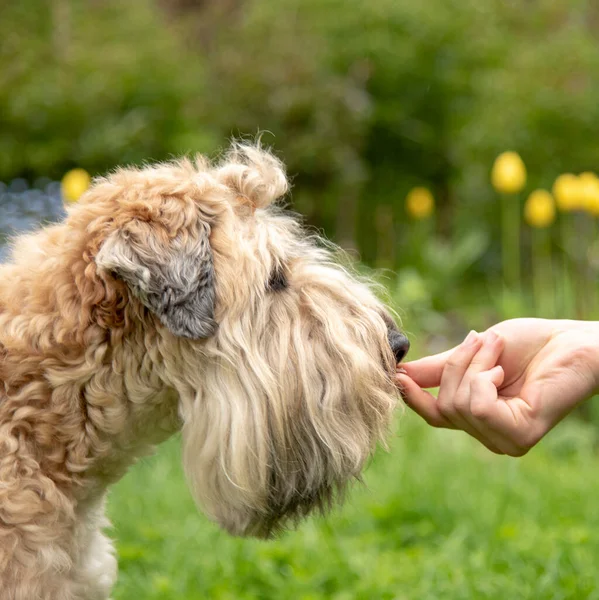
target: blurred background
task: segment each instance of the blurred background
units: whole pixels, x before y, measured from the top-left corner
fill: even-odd
[[[599,25],[599,4],[590,0],[425,0],[25,0],[0,3],[0,261],[9,235],[61,217],[65,201],[76,201],[93,177],[119,166],[198,152],[216,156],[232,137],[262,137],[286,163],[293,182],[290,206],[356,257],[367,271],[386,285],[413,343],[412,356],[447,348],[472,328],[482,329],[503,318],[530,316],[594,319],[599,318]],[[226,539],[196,515],[178,471],[178,447],[173,443],[153,461],[145,462],[117,490],[112,504],[123,574],[115,598],[507,598],[598,598],[599,577],[590,566],[599,549],[599,509],[590,501],[597,471],[597,402],[590,402],[522,462],[491,457],[459,435],[430,432],[411,416],[404,417],[394,451],[373,464],[371,492],[357,492],[355,503],[327,522],[315,520],[281,542],[265,545]]]

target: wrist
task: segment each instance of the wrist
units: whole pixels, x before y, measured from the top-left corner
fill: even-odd
[[[599,322],[595,321],[561,320],[555,320],[557,332],[568,332],[576,337],[568,343],[572,350],[572,363],[588,369],[587,376],[591,382],[590,385],[589,396],[599,393]]]

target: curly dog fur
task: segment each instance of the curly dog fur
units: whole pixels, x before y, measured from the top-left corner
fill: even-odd
[[[15,239],[9,263],[0,266],[0,595],[13,600],[106,600],[118,571],[111,543],[103,534],[105,492],[137,458],[178,430],[182,430],[184,464],[191,491],[205,513],[232,534],[266,537],[316,509],[325,510],[360,472],[376,443],[383,439],[397,398],[391,375],[407,343],[369,287],[334,261],[333,253],[304,231],[295,218],[273,205],[288,189],[281,162],[260,147],[235,145],[220,163],[186,160],[136,169],[124,169],[96,182],[78,203],[69,208],[66,221]]]

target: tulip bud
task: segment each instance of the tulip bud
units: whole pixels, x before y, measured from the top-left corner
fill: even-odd
[[[580,179],[575,175],[567,173],[558,176],[553,186],[553,193],[559,210],[565,212],[577,210],[582,208],[584,204],[583,191]]]
[[[91,181],[90,175],[83,169],[79,168],[75,168],[66,173],[63,178],[61,184],[62,195],[65,201],[70,202],[76,202],[85,191],[89,188]]]
[[[520,156],[515,152],[504,152],[497,157],[494,163],[491,174],[491,181],[493,186],[498,192],[506,194],[514,194],[520,192],[524,187],[526,183],[526,168]]]
[[[532,192],[529,196],[525,204],[524,212],[526,221],[530,226],[537,228],[545,228],[553,223],[556,213],[554,200],[551,194],[545,190],[539,189]]]
[[[411,217],[417,220],[429,218],[434,211],[434,198],[431,192],[427,188],[421,187],[416,187],[410,190],[406,198],[406,211]]]
[[[584,209],[594,216],[599,216],[599,178],[592,172],[581,173],[579,177],[583,199],[583,203]]]

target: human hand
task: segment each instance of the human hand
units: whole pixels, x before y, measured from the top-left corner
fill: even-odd
[[[599,322],[534,319],[513,319],[498,324],[481,334],[472,332],[461,345],[444,353],[403,364],[396,378],[406,404],[433,426],[464,430],[495,453],[521,457],[578,404],[592,395],[599,387]],[[440,391],[437,398],[422,389],[438,386]]]

